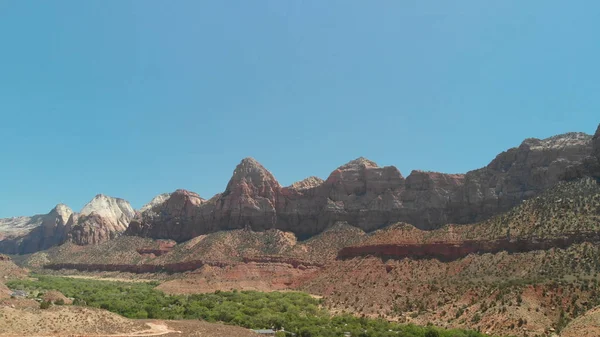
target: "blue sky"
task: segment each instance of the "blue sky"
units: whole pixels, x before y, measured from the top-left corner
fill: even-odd
[[[224,189],[237,163],[246,156],[256,157],[284,186],[313,174],[325,178],[334,168],[362,155],[382,165],[396,165],[406,177],[413,169],[460,173],[486,165],[497,153],[519,144],[526,137],[545,137],[569,131],[593,132],[600,121],[600,40],[600,2],[528,1],[306,1],[116,1],[0,1],[0,201],[0,217],[45,213],[60,201],[78,210],[98,192],[127,199],[137,208],[157,194],[181,188],[192,190],[207,198]]]

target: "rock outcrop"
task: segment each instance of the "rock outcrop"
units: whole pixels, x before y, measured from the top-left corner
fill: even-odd
[[[542,140],[536,139],[527,139],[518,148],[513,148],[498,155],[490,164],[484,168],[466,173],[464,185],[454,195],[449,205],[449,213],[452,213],[451,221],[457,223],[470,223],[480,221],[500,212],[507,210],[524,200],[532,197],[555,184],[562,179],[571,166],[581,164],[592,151],[592,137],[582,133],[567,133]]]
[[[433,258],[442,261],[452,261],[465,257],[470,254],[498,253],[504,251],[510,253],[520,253],[537,250],[564,249],[574,244],[579,244],[585,242],[596,244],[600,241],[600,232],[576,232],[574,233],[564,233],[561,237],[538,239],[540,238],[523,238],[488,240],[445,241],[424,243],[408,243],[349,246],[340,250],[337,258],[344,259],[362,256],[375,256],[385,258],[401,259],[408,258],[412,259]]]
[[[292,189],[294,190],[301,191],[313,188],[318,186],[322,184],[324,181],[323,179],[313,176],[311,176],[301,181],[293,183],[292,185],[288,187],[288,189]]]
[[[42,223],[44,217],[43,213],[38,215],[30,216],[21,216],[17,217],[7,218],[0,219],[0,240],[6,237],[18,236],[29,231],[38,226]]]
[[[169,198],[171,194],[169,193],[164,193],[156,196],[148,203],[142,206],[139,210],[139,212],[145,212],[150,210],[154,207],[163,203]]]
[[[135,216],[135,211],[128,202],[123,199],[110,197],[100,194],[94,197],[89,203],[85,205],[79,214],[72,214],[67,222],[68,236],[67,240],[80,245],[97,244],[115,238],[126,230],[129,223]]]
[[[67,205],[59,204],[47,214],[42,216],[35,216],[39,218],[39,225],[28,232],[20,236],[0,241],[0,252],[12,254],[26,254],[50,248],[50,247],[61,244],[65,241],[68,230],[67,221],[73,212]]]
[[[83,207],[79,213],[74,213],[67,205],[59,204],[46,215],[36,216],[31,218],[38,222],[37,226],[27,232],[22,232],[18,235],[0,239],[0,252],[11,254],[28,254],[47,249],[54,246],[60,245],[67,241],[73,242],[80,245],[97,244],[114,238],[124,232],[128,225],[135,215],[135,211],[126,200],[99,195]]]
[[[184,190],[159,195],[136,213],[125,200],[98,195],[77,214],[62,206],[58,207],[47,215],[0,220],[0,229],[12,228],[12,234],[0,234],[0,252],[13,253],[29,253],[48,248],[68,240],[80,245],[95,244],[111,239],[126,231],[127,234],[182,242],[197,236],[222,230],[237,229],[265,230],[276,229],[292,232],[300,239],[312,236],[339,222],[345,222],[368,232],[396,222],[410,223],[421,229],[434,229],[449,223],[461,224],[478,222],[510,209],[525,200],[537,195],[560,181],[590,176],[600,179],[600,126],[594,136],[578,133],[569,133],[544,139],[527,139],[520,146],[501,153],[485,167],[463,174],[448,174],[432,172],[414,171],[406,178],[393,166],[380,167],[374,162],[361,157],[337,168],[324,180],[312,177],[283,188],[272,174],[253,158],[245,158],[236,168],[224,192],[206,200],[195,193]]]
[[[571,180],[578,179],[585,176],[591,176],[595,178],[600,181],[600,124],[593,137],[591,142],[592,148],[591,154],[587,157],[580,163],[575,165],[570,166],[564,175],[564,179]]]
[[[196,193],[180,189],[172,193],[169,197],[161,203],[157,203],[150,208],[140,213],[130,222],[127,233],[134,233],[141,236],[170,238],[182,241],[196,233],[193,227],[194,221],[190,220],[196,218],[199,207],[207,201]]]
[[[368,232],[399,221],[410,223],[421,229],[434,229],[448,223],[471,223],[480,221],[507,210],[556,184],[574,167],[579,166],[597,153],[598,134],[594,137],[581,133],[568,133],[541,140],[528,138],[521,145],[500,154],[486,167],[463,174],[447,174],[432,172],[413,171],[406,179],[394,166],[381,167],[366,158],[358,158],[334,170],[325,181],[310,178],[288,187],[281,187],[272,174],[252,158],[246,158],[237,166],[224,192],[208,200],[201,199],[197,194],[185,191],[176,191],[164,202],[134,218],[126,234],[184,241],[199,235],[221,230],[247,228],[254,230],[278,229],[295,233],[300,238],[312,236],[341,220]]]

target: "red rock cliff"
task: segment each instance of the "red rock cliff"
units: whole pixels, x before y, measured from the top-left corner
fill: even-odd
[[[245,228],[260,230],[274,228],[293,232],[301,238],[315,235],[336,222],[343,221],[367,231],[398,222],[410,223],[421,229],[433,229],[448,223],[474,223],[510,209],[525,199],[535,196],[560,181],[572,167],[579,165],[592,155],[597,138],[580,133],[570,133],[541,140],[528,138],[520,146],[501,153],[487,167],[464,174],[447,174],[432,172],[414,171],[406,178],[393,166],[381,167],[365,158],[358,158],[334,170],[325,181],[310,179],[288,187],[281,187],[273,175],[254,159],[246,158],[237,167],[224,192],[206,201],[191,192],[177,191],[166,201],[141,214],[130,224],[127,234],[184,241],[199,235],[221,230]]]

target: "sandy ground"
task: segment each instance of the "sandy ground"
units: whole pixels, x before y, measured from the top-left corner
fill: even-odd
[[[29,337],[33,336],[46,337],[70,336],[106,337],[181,336],[227,337],[231,336],[248,337],[258,336],[247,329],[219,324],[210,323],[194,320],[171,321],[155,320],[131,320],[101,309],[75,306],[53,306],[46,310],[39,309],[39,303],[31,300],[22,300],[11,299],[0,302],[0,337]]]

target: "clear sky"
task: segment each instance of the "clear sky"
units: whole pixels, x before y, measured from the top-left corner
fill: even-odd
[[[593,133],[600,121],[600,2],[596,1],[376,1],[324,0],[224,1],[98,1],[0,1],[0,217],[45,213],[61,201],[78,210],[97,193],[126,198],[136,209],[157,194],[181,188],[192,190],[207,198],[224,189],[237,163],[249,155],[259,160],[284,186],[312,175],[326,178],[333,169],[361,155],[383,165],[395,165],[406,176],[414,169],[456,173],[482,167],[502,151],[519,144],[526,137],[545,137],[570,131]]]

